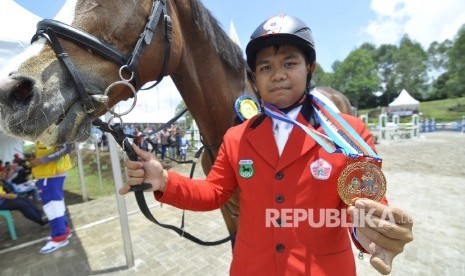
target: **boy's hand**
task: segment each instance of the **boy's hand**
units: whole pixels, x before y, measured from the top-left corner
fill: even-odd
[[[166,170],[164,170],[160,162],[149,152],[141,150],[139,147],[133,144],[134,151],[140,159],[139,161],[126,161],[124,165],[127,169],[127,185],[123,186],[118,192],[122,195],[127,194],[130,190],[131,186],[138,185],[145,183],[149,184],[153,187],[149,191],[164,191],[168,177],[168,174]]]
[[[402,252],[405,245],[413,240],[412,226],[413,226],[412,218],[405,212],[399,209],[384,205],[369,199],[358,199],[353,206],[349,206],[348,210],[351,215],[356,229],[358,240],[365,250],[371,254],[370,263],[376,270],[385,275],[389,274],[392,269],[392,262],[394,257]]]

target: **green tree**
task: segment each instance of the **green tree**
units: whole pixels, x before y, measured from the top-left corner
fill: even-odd
[[[459,31],[455,39],[452,47],[449,52],[449,60],[447,66],[447,70],[450,78],[446,81],[445,89],[448,97],[458,97],[465,96],[465,37],[465,25],[463,25]]]
[[[386,106],[393,100],[394,96],[398,94],[397,88],[395,86],[395,74],[393,74],[395,67],[395,56],[398,48],[394,45],[387,44],[383,44],[377,48],[374,57],[374,59],[377,64],[377,68],[381,83],[380,91],[384,93],[380,97],[380,104]]]
[[[428,57],[428,69],[430,74],[438,77],[433,77],[433,82],[428,96],[428,100],[446,99],[448,95],[447,94],[446,84],[450,77],[447,69],[449,58],[449,53],[454,43],[450,40],[446,40],[441,43],[435,41],[431,43],[427,51]]]
[[[319,64],[317,64],[316,69],[312,77],[312,81],[314,82],[316,86],[330,86],[332,82],[332,74],[330,73],[326,73]]]
[[[448,72],[446,72],[437,77],[433,83],[430,95],[429,94],[428,100],[435,100],[446,99],[448,98],[446,85],[449,79],[449,75]]]
[[[427,51],[428,57],[428,69],[431,71],[435,71],[440,74],[444,73],[447,69],[449,58],[449,52],[453,45],[453,42],[448,39],[440,43],[435,41],[431,43]]]
[[[423,99],[426,94],[427,90],[428,75],[427,74],[427,65],[428,56],[419,43],[412,41],[406,34],[401,40],[399,48],[394,57],[395,67],[393,72],[395,76],[394,85],[399,94],[402,89],[406,89],[414,98]]]
[[[354,106],[360,108],[365,108],[369,107],[375,96],[371,93],[378,91],[380,82],[377,71],[376,64],[373,59],[371,50],[367,50],[366,47],[361,47],[352,51],[344,61],[335,66],[336,69],[333,78],[333,87],[346,95]]]

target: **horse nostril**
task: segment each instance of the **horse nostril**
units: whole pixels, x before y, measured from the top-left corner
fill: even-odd
[[[31,97],[32,97],[34,89],[33,90],[34,82],[32,79],[25,77],[17,77],[19,78],[15,78],[15,81],[14,86],[12,90],[12,95],[16,100],[21,101],[26,101]]]

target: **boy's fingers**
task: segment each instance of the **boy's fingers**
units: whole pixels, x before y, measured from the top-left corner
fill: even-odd
[[[140,149],[137,145],[133,144],[132,145],[133,147],[137,156],[139,156],[142,160],[147,161],[151,160],[153,157],[153,156],[150,152]]]
[[[120,195],[124,195],[128,193],[130,190],[130,186],[128,185],[127,185],[123,186],[123,187],[119,189],[119,193]]]

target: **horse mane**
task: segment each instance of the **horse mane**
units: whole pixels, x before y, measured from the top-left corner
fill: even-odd
[[[226,64],[234,70],[242,70],[245,65],[245,61],[243,57],[243,53],[240,47],[232,41],[222,28],[221,25],[215,17],[211,13],[201,2],[200,0],[191,0],[192,15],[197,26],[204,34],[206,39],[212,42],[216,52]]]

